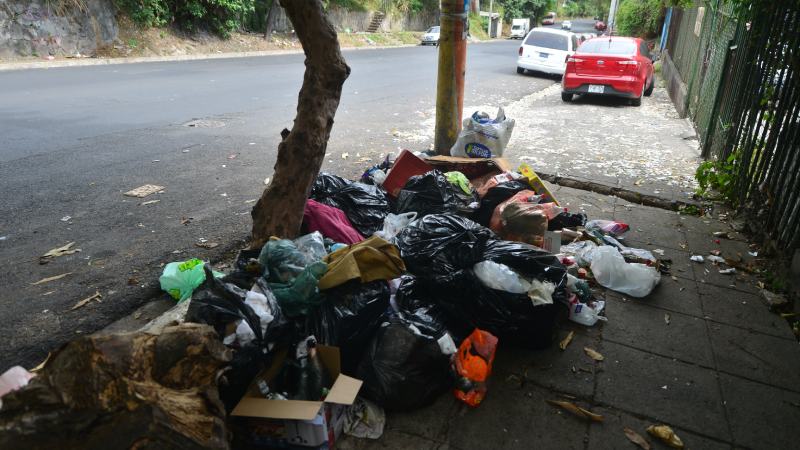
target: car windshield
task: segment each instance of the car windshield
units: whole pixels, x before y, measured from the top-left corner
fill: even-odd
[[[440,28],[439,26],[435,26],[428,29],[427,33],[439,33]]]
[[[557,50],[566,51],[568,50],[568,41],[567,36],[560,34],[541,32],[532,32],[525,41],[525,45],[529,45]]]
[[[613,55],[631,55],[635,54],[636,46],[634,42],[625,40],[592,39],[583,43],[578,49],[578,52],[587,53],[591,53]]]
[[[521,27],[521,25],[514,25],[513,24],[512,29],[517,30],[515,29],[520,29]]]

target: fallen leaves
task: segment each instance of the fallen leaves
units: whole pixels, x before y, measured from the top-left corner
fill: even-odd
[[[143,202],[138,205],[143,206],[154,204],[159,202],[162,200],[158,200],[152,200]]]
[[[215,242],[198,242],[194,244],[196,245],[195,246],[202,248],[208,249],[212,249],[218,246],[219,244]]]
[[[96,291],[95,294],[77,302],[70,310],[75,310],[85,306],[89,303],[94,300],[101,302],[101,300],[100,300],[102,296],[99,291]]]
[[[164,190],[166,188],[163,186],[153,185],[147,184],[134,189],[124,193],[125,196],[143,198],[153,194]]]
[[[668,425],[652,425],[647,428],[647,432],[651,435],[659,439],[670,447],[678,449],[683,449],[684,445],[682,441]]]
[[[559,407],[581,418],[595,422],[604,422],[604,416],[594,413],[571,402],[558,400],[546,400],[550,404]]]
[[[651,450],[651,446],[648,441],[647,441],[639,434],[635,431],[631,429],[626,427],[623,431],[628,439],[633,443],[637,445],[641,448],[645,450]]]
[[[559,343],[559,348],[563,351],[565,350],[572,340],[574,336],[574,331],[570,331],[568,335]]]
[[[584,347],[584,352],[591,358],[596,361],[602,361],[604,360],[604,356],[595,350],[591,348],[587,347]]]
[[[36,373],[42,370],[51,357],[52,353],[48,351],[48,354],[43,361],[33,368],[29,370],[29,372],[34,373]]]
[[[33,283],[30,284],[32,285],[39,285],[58,280],[63,278],[71,274],[73,272],[68,272],[62,274],[45,278]]]
[[[81,249],[75,249],[71,248],[75,245],[75,242],[71,242],[64,245],[64,246],[52,249],[40,257],[40,264],[46,264],[52,259],[56,257],[73,254],[81,251]]]
[[[664,320],[667,325],[669,325],[671,320],[671,318],[670,314],[666,313],[664,315]]]

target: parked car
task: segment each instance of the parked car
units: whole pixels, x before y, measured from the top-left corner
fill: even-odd
[[[421,45],[433,45],[438,46],[440,35],[440,26],[433,26],[426,31],[423,35],[421,39]]]
[[[523,39],[526,35],[528,31],[529,23],[529,19],[512,19],[512,26],[510,32],[510,39]]]
[[[572,22],[570,20],[566,20],[561,23],[561,28],[565,30],[571,30],[572,26]]]
[[[606,30],[607,26],[602,20],[597,20],[594,25],[594,28],[598,31],[602,31]]]
[[[651,56],[646,42],[638,38],[622,37],[600,37],[585,41],[567,60],[566,67],[562,81],[562,101],[570,102],[575,94],[584,94],[614,96],[628,98],[635,107],[641,105],[642,97],[651,95],[654,87],[654,74]]]
[[[524,74],[526,70],[560,75],[564,73],[567,57],[571,55],[578,46],[577,36],[570,32],[549,28],[534,28],[527,36],[519,48],[517,64],[517,73]]]

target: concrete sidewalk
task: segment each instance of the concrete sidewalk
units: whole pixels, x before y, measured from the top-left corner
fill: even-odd
[[[646,434],[647,425],[663,423],[671,426],[689,449],[773,449],[796,448],[795,424],[800,423],[800,346],[783,318],[772,313],[760,299],[755,279],[745,274],[721,275],[713,264],[690,262],[691,254],[708,255],[710,249],[720,249],[724,257],[748,256],[749,245],[733,232],[734,240],[715,241],[713,231],[731,230],[726,223],[635,205],[584,191],[555,187],[555,196],[573,210],[584,210],[591,219],[616,219],[632,226],[623,240],[631,247],[664,250],[663,258],[672,258],[672,276],[663,276],[660,285],[646,298],[636,299],[605,290],[607,323],[590,328],[567,322],[562,325],[560,339],[573,329],[576,337],[563,353],[556,344],[546,351],[528,351],[500,345],[486,399],[476,410],[462,405],[449,393],[442,395],[433,406],[411,413],[388,414],[385,434],[377,442],[346,437],[337,446],[343,449],[404,448],[435,449],[629,449],[638,448],[626,439],[623,429],[629,427],[648,439],[656,450],[669,448]],[[549,399],[568,399],[605,417],[605,423],[588,423],[545,402]],[[584,354],[584,346],[598,350],[606,359],[597,363]]]

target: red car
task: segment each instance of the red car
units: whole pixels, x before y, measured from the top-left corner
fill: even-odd
[[[565,71],[562,81],[562,101],[570,102],[575,94],[584,94],[614,96],[631,99],[633,106],[641,106],[642,96],[650,96],[654,87],[654,75],[653,64],[647,44],[639,38],[619,37],[598,37],[586,41],[580,45],[575,53],[568,57]]]
[[[603,21],[599,20],[595,22],[594,27],[597,31],[602,31],[606,30],[607,26]]]

